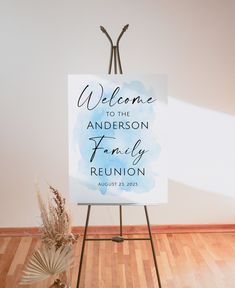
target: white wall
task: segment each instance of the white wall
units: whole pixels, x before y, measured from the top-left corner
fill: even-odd
[[[34,226],[40,223],[34,187],[35,176],[57,187],[67,196],[67,179],[68,168],[67,157],[67,75],[79,73],[107,73],[109,54],[109,44],[99,29],[99,25],[104,25],[112,35],[117,35],[122,27],[129,22],[130,27],[121,41],[121,56],[125,73],[164,73],[169,75],[170,115],[169,204],[149,208],[152,223],[234,223],[235,215],[235,187],[233,181],[235,177],[235,144],[235,71],[234,50],[235,0],[134,0],[124,1],[104,0],[100,1],[24,0],[0,0],[0,129],[1,133],[0,150],[0,196],[0,226]],[[118,223],[117,207],[96,207],[91,216],[91,224],[100,225],[113,225]],[[144,214],[141,207],[129,207],[124,210],[125,224],[145,224]],[[70,204],[75,225],[84,224],[85,208]],[[44,183],[41,190],[46,190]]]

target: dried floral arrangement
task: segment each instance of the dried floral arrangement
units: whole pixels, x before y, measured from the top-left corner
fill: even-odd
[[[71,230],[71,221],[65,205],[65,198],[63,198],[59,191],[51,186],[48,187],[54,198],[48,200],[48,204],[45,203],[38,188],[37,193],[42,222],[41,233],[42,247],[35,251],[29,260],[26,266],[21,279],[21,284],[30,284],[47,279],[52,276],[57,276],[69,269],[73,261],[73,244],[77,243],[78,235],[73,234]],[[63,282],[61,279],[57,278],[50,287],[54,287],[69,288],[68,284]]]

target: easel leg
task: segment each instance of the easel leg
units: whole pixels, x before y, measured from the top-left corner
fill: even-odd
[[[120,223],[120,236],[123,236],[122,227],[122,207],[120,204],[119,209]]]
[[[159,271],[158,269],[156,256],[155,251],[154,244],[153,240],[152,235],[150,224],[147,208],[146,204],[144,207],[145,211],[146,217],[148,228],[150,239],[152,251],[154,262],[156,273],[157,274],[158,286],[160,288],[162,287],[161,284]]]
[[[88,205],[88,207],[86,221],[84,233],[82,245],[81,252],[79,267],[78,277],[77,284],[77,288],[79,288],[80,281],[82,269],[83,260],[84,254],[85,246],[87,231],[89,220],[91,205]]]
[[[114,56],[114,74],[117,74],[117,47],[115,46],[113,46]]]

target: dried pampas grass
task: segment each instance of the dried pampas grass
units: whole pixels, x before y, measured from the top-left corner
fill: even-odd
[[[44,280],[52,276],[57,275],[65,271],[72,264],[73,258],[72,248],[68,246],[64,247],[61,247],[57,249],[54,247],[49,248],[45,246],[44,247],[35,251],[31,257],[23,273],[23,276],[20,284],[32,284],[32,283]]]
[[[78,236],[73,234],[71,231],[71,223],[70,218],[65,206],[65,199],[61,195],[58,190],[50,186],[50,190],[53,195],[53,199],[48,201],[48,205],[46,205],[42,198],[39,189],[37,194],[38,196],[39,207],[41,213],[42,225],[41,229],[42,237],[41,237],[43,244],[50,248],[51,247],[56,247],[56,249],[69,245],[70,246],[74,244],[77,240]]]

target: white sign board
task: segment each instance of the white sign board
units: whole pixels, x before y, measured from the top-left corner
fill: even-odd
[[[166,128],[167,124],[166,113],[167,101],[166,76],[160,75],[133,76],[115,75],[101,76],[97,75],[70,75],[68,81],[69,149],[69,187],[72,200],[79,204],[155,204],[167,201],[166,143]]]

